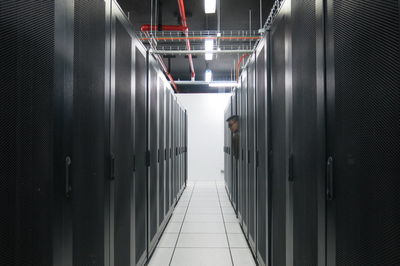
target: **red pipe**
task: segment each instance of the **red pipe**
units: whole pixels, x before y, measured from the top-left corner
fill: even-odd
[[[219,37],[211,36],[213,37],[205,36],[195,36],[191,37],[157,37],[153,39],[158,40],[164,41],[171,40],[187,40],[185,39],[194,40],[204,40],[209,39],[216,40],[220,39],[221,40],[254,40],[261,39],[261,37],[256,36],[252,37],[244,36],[230,37],[232,36]],[[139,40],[149,40],[152,38],[142,38]]]
[[[240,58],[237,64],[236,69],[237,67],[236,73],[237,71],[237,81],[239,81],[239,75],[240,69],[240,65],[244,58],[247,58],[245,57],[249,56],[249,54],[243,54]]]
[[[178,3],[181,20],[181,25],[184,27],[186,27],[186,29],[184,32],[186,37],[188,37],[188,31],[187,20],[185,11],[184,0],[178,0]],[[195,78],[195,73],[193,63],[193,59],[191,54],[188,55],[188,56],[191,73],[191,77],[193,81]],[[191,50],[191,47],[189,39],[186,39],[186,46],[187,50]]]
[[[159,30],[166,31],[184,31],[188,30],[188,28],[184,26],[180,25],[161,25],[161,29]],[[158,25],[152,25],[146,24],[141,26],[141,31],[158,31],[159,29]]]
[[[166,66],[165,65],[165,64],[160,55],[157,55],[158,60],[160,63],[162,67],[164,72],[169,79],[173,87],[175,92],[179,92],[179,90],[172,76],[169,72]]]

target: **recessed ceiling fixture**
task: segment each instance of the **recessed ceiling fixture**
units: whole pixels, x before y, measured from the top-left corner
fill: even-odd
[[[238,83],[233,81],[232,82],[230,81],[217,81],[215,82],[211,82],[209,85],[209,87],[238,87]]]
[[[212,80],[212,71],[209,69],[208,68],[205,72],[205,82],[211,82]]]
[[[212,51],[214,46],[214,41],[211,39],[206,39],[205,42],[205,50],[208,51]],[[205,60],[209,61],[213,59],[213,54],[211,53],[206,53],[205,56]]]
[[[212,14],[216,12],[216,0],[205,0],[204,3],[205,13],[208,14]]]

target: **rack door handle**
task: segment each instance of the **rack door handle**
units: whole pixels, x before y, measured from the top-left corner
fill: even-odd
[[[71,159],[68,155],[65,159],[65,196],[68,198],[72,197],[71,196],[72,187],[70,181],[70,173]]]
[[[333,200],[334,196],[333,179],[333,167],[334,161],[332,157],[329,157],[327,161],[326,176],[326,196],[327,200]]]

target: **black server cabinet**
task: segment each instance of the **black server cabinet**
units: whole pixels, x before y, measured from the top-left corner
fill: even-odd
[[[178,116],[179,122],[179,128],[178,143],[179,143],[178,147],[179,173],[179,179],[178,196],[180,194],[183,182],[183,169],[182,150],[182,141],[183,137],[182,126],[182,117],[183,117],[181,108],[179,108]]]
[[[241,136],[240,140],[241,146],[241,156],[242,162],[241,176],[242,174],[241,183],[241,189],[240,194],[242,195],[241,200],[242,208],[240,220],[246,238],[248,238],[248,166],[248,129],[248,89],[247,82],[248,84],[247,73],[247,69],[243,69],[241,76],[241,104],[240,129]]]
[[[285,48],[288,41],[290,16],[290,1],[286,0],[282,8],[281,12],[277,15],[271,28],[271,127],[271,143],[272,147],[271,172],[271,251],[271,265],[286,265],[287,245],[289,241],[286,241],[287,235],[286,225],[287,221],[287,212],[288,178],[288,165],[289,155],[288,150],[289,142],[288,113],[289,103],[287,102],[288,94],[288,85],[286,79],[286,70],[287,66],[285,60],[288,52]]]
[[[171,129],[170,121],[171,123],[170,114],[171,98],[171,94],[169,89],[168,88],[165,92],[165,213],[168,214],[170,210],[171,206],[171,202],[170,198],[171,192],[170,193],[171,188],[170,184],[172,183],[170,181],[171,175],[170,171],[171,167],[170,165],[171,161],[171,157],[170,148],[171,142],[170,138],[171,134],[170,133]]]
[[[233,154],[233,148],[230,142],[229,147],[229,151],[231,159],[231,170],[232,182],[231,201],[235,212],[237,212],[238,204],[238,163],[239,158],[235,158]],[[231,103],[232,105],[231,109],[232,111],[232,115],[238,115],[238,109],[237,104],[238,98],[237,93],[237,89],[235,89],[233,94],[232,97]]]
[[[319,130],[324,134],[324,125],[317,122],[320,115],[318,109],[316,65],[317,60],[316,45],[316,0],[304,0],[302,1],[292,1],[291,12],[291,33],[292,91],[292,123],[291,159],[289,167],[292,177],[292,196],[293,238],[293,260],[296,265],[317,265],[318,238],[317,215],[317,189],[318,179],[324,179],[324,171],[319,170],[324,167],[324,159],[323,149],[324,141],[319,139]]]
[[[229,151],[231,147],[230,138],[229,140],[230,132],[229,128],[227,124],[228,123],[224,123],[224,177],[226,188],[229,198],[231,198],[231,187],[230,178],[231,180],[229,165]],[[224,115],[224,121],[226,121],[230,116],[230,114],[231,104],[229,103],[225,110]]]
[[[184,147],[185,154],[184,161],[185,165],[185,169],[184,173],[185,177],[185,187],[187,186],[188,178],[188,114],[186,108],[185,111],[185,116],[184,125],[185,123],[184,132],[184,136],[185,142],[184,140],[185,149]]]
[[[177,131],[176,124],[175,110],[176,108],[176,100],[171,94],[171,161],[172,159],[171,166],[171,206],[174,206],[176,202],[175,185],[176,187],[176,146],[175,148],[176,142],[176,129]]]
[[[267,31],[267,35],[261,40],[256,52],[256,126],[256,177],[257,199],[257,231],[257,259],[260,265],[269,265],[269,224],[270,215],[269,214],[270,207],[269,194],[269,179],[270,177],[268,171],[268,152],[270,148],[267,143],[269,126],[268,121],[269,109],[268,100],[270,87],[269,86],[269,59],[268,54],[269,44],[268,46],[269,35]]]
[[[72,264],[72,252],[70,244],[72,240],[71,221],[64,228],[62,218],[64,213],[69,215],[71,203],[69,187],[65,186],[66,178],[65,169],[71,155],[71,130],[73,65],[73,3],[65,3],[61,1],[3,1],[0,5],[0,29],[2,37],[0,51],[0,83],[1,87],[0,98],[0,118],[2,129],[0,135],[1,206],[4,214],[0,220],[1,230],[0,265],[51,265],[59,263],[63,259]],[[68,246],[62,251],[63,239],[68,239]],[[62,54],[55,53],[62,50]]]
[[[133,56],[133,39],[134,33],[128,19],[117,4],[113,1],[112,5],[111,28],[111,86],[110,109],[111,113],[110,134],[111,168],[111,177],[112,181],[111,186],[110,204],[111,208],[111,241],[112,245],[111,258],[111,262],[115,265],[130,265],[134,259],[135,243],[133,235],[134,230],[133,226],[134,204],[133,191],[134,193],[134,143],[133,138],[134,134],[134,90],[132,76],[134,71]]]
[[[256,171],[255,158],[256,160],[255,145],[256,138],[255,129],[255,80],[256,76],[255,69],[256,65],[255,58],[255,54],[251,54],[248,62],[247,71],[247,78],[248,82],[247,91],[247,102],[248,106],[247,125],[248,145],[247,150],[248,158],[247,162],[248,166],[248,191],[247,189],[248,197],[248,238],[250,246],[254,253],[256,253],[256,175]]]
[[[135,207],[135,258],[135,263],[141,265],[145,261],[147,254],[147,238],[146,233],[148,230],[147,203],[147,167],[146,162],[147,146],[146,142],[147,138],[147,73],[147,54],[145,49],[139,41],[135,40],[135,70],[134,74],[135,80],[135,124],[134,128],[135,144],[135,183],[134,187]]]
[[[108,221],[108,198],[110,179],[108,168],[108,153],[109,131],[105,129],[108,125],[108,115],[105,111],[105,99],[106,94],[105,79],[105,72],[109,79],[109,69],[105,70],[106,7],[110,2],[99,0],[94,1],[76,0],[74,4],[74,59],[73,94],[72,98],[73,106],[71,129],[72,136],[71,143],[70,168],[69,166],[71,190],[70,194],[72,231],[72,252],[73,256],[72,265],[106,265],[109,254],[109,238]],[[121,54],[117,55],[118,66],[117,64],[115,75],[121,78],[115,85],[119,95],[127,93],[127,102],[124,110],[129,124],[130,104],[130,50],[128,49],[127,60],[121,62],[120,58]],[[130,35],[117,35],[117,46],[125,45],[129,47],[131,42]],[[124,82],[128,82],[127,90],[119,89]],[[127,130],[127,140],[131,142],[132,138]],[[119,153],[118,144],[114,148],[118,150],[117,155],[126,155]],[[128,154],[131,154],[132,146],[128,146]],[[132,180],[130,175],[128,181]],[[127,245],[129,249],[129,238]]]
[[[164,116],[165,112],[165,85],[167,81],[163,79],[162,75],[160,75],[158,81],[159,82],[158,87],[158,124],[159,128],[158,137],[158,149],[157,153],[158,161],[158,186],[159,194],[158,192],[159,198],[158,206],[159,211],[158,216],[158,224],[162,225],[165,215],[165,205],[164,207],[165,199],[165,181],[164,160],[165,154],[164,150],[165,136]]]
[[[242,78],[239,78],[239,86],[236,90],[238,106],[239,126],[239,132],[240,136],[239,145],[239,156],[237,174],[238,172],[238,202],[237,215],[241,225],[242,223],[243,216],[242,214],[244,209],[243,192],[243,151],[242,153],[243,147],[243,136],[242,132],[244,128],[242,124],[243,120],[242,117],[244,113],[242,105],[243,97],[243,91]]]
[[[226,127],[227,141],[227,147],[228,147],[226,155],[227,157],[227,164],[226,168],[228,180],[227,180],[229,195],[229,196],[232,201],[233,193],[233,185],[232,166],[232,134],[228,126],[226,124],[225,129]],[[228,118],[233,115],[232,110],[232,98],[231,96],[229,107],[228,105],[227,114],[227,118]]]
[[[148,82],[148,154],[148,220],[148,242],[148,252],[151,253],[151,250],[154,248],[157,241],[158,221],[158,170],[158,118],[158,84],[159,86],[158,77],[158,72],[156,60],[153,57],[149,56]]]
[[[230,152],[232,163],[231,171],[232,179],[232,204],[233,208],[237,214],[238,202],[238,171],[240,155],[236,155],[238,156],[236,158],[233,153],[231,147]],[[238,115],[238,99],[237,92],[236,88],[235,91],[232,96],[232,114],[234,115]]]
[[[326,75],[327,123],[327,156],[326,160],[327,174],[327,265],[400,265],[400,248],[399,244],[400,234],[400,200],[399,196],[400,150],[400,91],[399,44],[400,40],[399,25],[399,1],[392,0],[384,1],[328,1],[327,2],[326,32],[327,42],[327,71]]]
[[[238,154],[239,152],[239,157],[237,163],[237,181],[238,179],[237,186],[238,186],[237,191],[238,195],[237,200],[237,215],[240,222],[241,223],[242,218],[243,206],[243,202],[242,198],[243,196],[242,192],[243,176],[243,164],[242,143],[242,135],[241,131],[245,128],[241,125],[242,120],[241,118],[243,113],[242,108],[242,89],[241,78],[239,81],[239,86],[236,90],[237,100],[237,114],[239,118],[239,135],[240,133],[239,142],[239,148]]]

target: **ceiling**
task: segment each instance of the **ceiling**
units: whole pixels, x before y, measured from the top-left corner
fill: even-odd
[[[140,31],[140,26],[144,24],[150,24],[152,19],[154,24],[157,17],[157,24],[168,25],[180,25],[179,17],[178,0],[117,0],[124,11],[129,17],[135,27],[135,31]],[[220,0],[220,31],[228,35],[233,31],[237,34],[237,30],[248,31],[242,35],[250,35],[254,36],[254,34],[249,32],[251,22],[251,30],[257,31],[260,27],[260,0]],[[235,61],[238,61],[240,54],[219,54],[214,56],[212,61],[205,61],[204,55],[199,55],[193,56],[194,69],[196,74],[196,80],[204,80],[204,73],[207,68],[213,70],[213,80],[230,80],[235,70]],[[184,0],[188,26],[190,31],[194,31],[217,30],[218,20],[217,12],[214,14],[205,14],[204,9],[204,0]],[[171,74],[175,80],[190,80],[190,75],[189,60],[183,55],[176,55],[162,58],[169,69]],[[221,89],[217,90],[204,85],[197,86],[189,85],[179,85],[180,91],[184,93],[219,92],[223,92],[227,90]],[[221,41],[220,45],[227,45],[235,47],[243,47],[246,49],[254,45],[254,41]],[[264,24],[274,0],[261,0],[262,10],[262,16],[261,25]],[[184,49],[186,42],[159,41],[158,47],[166,46],[167,48],[179,46]],[[204,40],[198,41],[191,41],[192,49],[204,49]],[[158,7],[160,11],[157,16],[151,14],[152,1],[154,6]],[[182,33],[175,32],[177,36]]]

